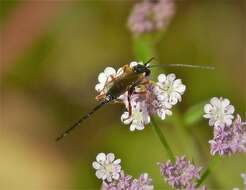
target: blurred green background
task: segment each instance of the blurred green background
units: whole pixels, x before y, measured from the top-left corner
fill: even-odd
[[[133,1],[48,1],[10,1],[2,0],[0,14],[1,46],[1,110],[0,167],[0,189],[99,189],[101,183],[94,174],[91,164],[95,159],[96,154],[100,152],[114,152],[117,157],[122,159],[122,167],[128,173],[136,177],[143,172],[148,172],[154,180],[155,189],[170,189],[160,175],[156,162],[168,160],[161,145],[152,130],[150,125],[142,131],[130,132],[127,126],[122,125],[120,121],[121,114],[124,109],[122,105],[109,105],[96,113],[79,128],[60,142],[56,143],[55,138],[81,116],[90,110],[96,104],[94,87],[97,82],[97,76],[105,67],[110,66],[117,68],[134,60],[133,43],[132,37],[126,26],[127,18],[133,5]],[[161,63],[203,64],[215,66],[216,71],[194,70],[185,68],[171,69],[166,69],[165,72],[175,72],[188,87],[181,103],[176,106],[176,114],[165,121],[158,120],[158,124],[162,129],[176,155],[186,155],[198,165],[206,167],[210,158],[208,141],[212,136],[212,130],[202,118],[191,121],[194,114],[200,116],[203,103],[214,96],[221,96],[229,98],[242,118],[246,118],[246,102],[245,77],[246,73],[245,50],[245,33],[246,7],[244,1],[234,0],[176,1],[177,12],[161,40],[157,45],[157,52]],[[246,172],[246,156],[241,154],[221,159],[212,173],[205,182],[210,189],[230,189],[244,186],[239,173]],[[199,109],[195,112],[189,111],[191,107],[198,104]],[[164,72],[160,68],[157,73]]]

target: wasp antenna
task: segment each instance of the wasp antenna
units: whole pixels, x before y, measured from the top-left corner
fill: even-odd
[[[153,64],[155,65],[151,65],[150,68],[157,67],[185,67],[192,68],[201,69],[214,70],[215,68],[211,66],[205,66],[207,65],[203,66],[198,65],[182,64]]]
[[[95,107],[87,114],[81,118],[68,129],[64,132],[58,137],[57,136],[56,141],[58,141],[65,137],[66,136],[73,130],[78,127],[79,127],[82,122],[87,119],[95,112],[106,104],[110,102],[110,100],[106,99],[106,100],[102,102]]]
[[[151,61],[155,59],[154,57],[151,57],[148,61],[143,64],[146,66],[147,66],[147,64],[151,62]]]

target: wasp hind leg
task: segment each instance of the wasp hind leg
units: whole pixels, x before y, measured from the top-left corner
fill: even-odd
[[[131,98],[130,100],[132,93],[131,91],[128,91],[128,97],[127,95],[128,105],[128,111],[129,115],[128,117],[129,119],[132,115],[132,111]]]
[[[98,95],[94,98],[98,101],[100,101],[106,98],[106,94],[100,94]]]

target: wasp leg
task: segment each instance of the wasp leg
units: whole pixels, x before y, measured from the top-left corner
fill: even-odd
[[[131,98],[130,100],[132,93],[133,95],[135,86],[132,86],[128,91],[128,97],[127,95],[128,105],[128,110],[129,114],[128,118],[130,118],[132,115],[132,111]]]
[[[142,91],[140,92],[135,92],[132,94],[140,94],[145,95],[146,93],[146,91]]]
[[[98,95],[94,98],[98,101],[100,101],[106,98],[106,94],[100,94]]]
[[[122,100],[116,99],[112,102],[118,104],[122,104],[124,102]]]
[[[110,76],[111,80],[112,81],[113,81],[117,78],[112,75],[111,75],[107,78],[109,79]],[[108,81],[106,83],[110,81],[106,80]]]
[[[129,119],[132,115],[132,107],[130,98],[132,94],[132,92],[128,91],[128,97],[127,95],[128,103],[128,107],[129,117],[128,115]]]
[[[150,83],[150,81],[143,79],[143,81],[139,84],[142,85],[146,85]]]

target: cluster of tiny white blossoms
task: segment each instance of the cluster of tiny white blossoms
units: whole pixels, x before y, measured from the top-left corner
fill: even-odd
[[[204,113],[205,111],[204,117],[209,119],[209,125],[214,127],[214,132],[213,139],[209,140],[211,147],[210,151],[212,155],[218,154],[222,156],[223,155],[229,155],[241,152],[246,152],[246,129],[245,125],[246,123],[241,121],[241,117],[237,114],[236,119],[233,114],[235,110],[233,105],[230,105],[230,101],[225,98],[219,98],[215,97],[210,100],[210,103],[204,106]]]
[[[147,173],[142,173],[138,179],[134,179],[132,176],[125,174],[120,165],[121,160],[119,159],[115,159],[115,155],[112,153],[104,154],[106,153],[99,153],[96,157],[96,162],[95,160],[92,164],[93,167],[96,171],[96,175],[98,179],[102,179],[103,180],[102,185],[102,190],[152,190],[155,188],[152,184],[152,180]]]
[[[172,73],[167,75],[163,74],[159,74],[157,83],[151,80],[146,75],[144,84],[141,84],[135,87],[134,91],[129,96],[128,92],[125,93],[118,98],[118,101],[125,103],[126,111],[122,114],[121,119],[122,122],[127,125],[130,125],[130,131],[139,130],[143,130],[145,126],[150,123],[150,115],[157,115],[163,120],[168,116],[172,115],[171,108],[175,105],[182,100],[182,96],[186,90],[186,86],[182,83],[181,79],[177,79],[175,74]],[[121,68],[117,71],[111,67],[107,67],[104,72],[99,74],[98,79],[99,83],[94,88],[101,94],[105,93],[107,89],[104,88],[106,84],[123,74],[123,69]],[[139,64],[144,64],[140,62],[131,62],[128,66],[133,67]],[[131,112],[129,106],[129,100],[130,98]]]

